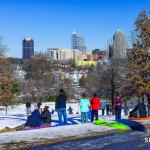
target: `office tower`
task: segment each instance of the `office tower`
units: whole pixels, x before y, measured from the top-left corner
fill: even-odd
[[[24,38],[23,41],[22,45],[23,43],[23,50],[22,48],[23,55],[23,59],[31,59],[31,58],[34,54],[34,40],[31,38]]]
[[[111,43],[109,46],[109,63],[112,63],[113,55],[113,45]]]
[[[125,59],[126,57],[126,42],[125,35],[123,31],[118,29],[115,33],[113,37],[112,54],[111,52],[112,58],[117,59]]]
[[[78,36],[76,32],[73,32],[72,35],[72,49],[79,49],[79,51],[84,52],[86,49],[84,38],[80,36]]]

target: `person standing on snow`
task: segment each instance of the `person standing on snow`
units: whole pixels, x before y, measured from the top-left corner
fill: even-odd
[[[55,104],[55,109],[58,113],[59,125],[66,124],[67,124],[67,116],[66,107],[66,103],[67,99],[66,94],[65,94],[63,89],[61,89],[59,90],[60,94],[57,96]],[[64,122],[62,121],[62,117],[63,115]]]
[[[91,111],[92,109],[91,116],[91,122],[93,122],[95,116],[96,120],[98,120],[98,111],[101,107],[101,103],[99,97],[98,99],[97,94],[94,94],[94,96],[91,101]]]
[[[105,112],[106,104],[103,100],[101,108],[102,110],[102,116],[104,116]]]
[[[109,115],[110,110],[110,106],[109,102],[106,106],[106,114]]]
[[[87,123],[88,121],[88,113],[90,105],[90,103],[88,99],[87,98],[86,94],[84,93],[82,96],[81,100],[80,101],[80,105],[81,117],[81,121],[82,125],[83,123]]]
[[[31,102],[27,101],[26,104],[26,110],[27,114],[31,114]]]
[[[121,119],[121,114],[122,106],[123,102],[119,96],[116,96],[118,97],[114,100],[115,114],[116,120],[119,119]]]

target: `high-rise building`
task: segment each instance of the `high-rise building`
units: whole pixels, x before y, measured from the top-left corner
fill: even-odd
[[[34,40],[31,38],[24,38],[23,41],[22,45],[23,44],[22,52],[23,56],[22,55],[23,59],[30,59],[31,59],[31,58],[34,54]]]
[[[72,49],[80,49],[78,50],[82,52],[86,50],[85,41],[83,37],[79,36],[78,36],[76,32],[73,32],[72,35]]]
[[[112,63],[113,55],[113,45],[111,43],[109,46],[109,63]]]
[[[126,42],[125,35],[123,31],[118,29],[115,33],[113,37],[112,53],[112,58],[117,59],[125,59],[126,57]]]

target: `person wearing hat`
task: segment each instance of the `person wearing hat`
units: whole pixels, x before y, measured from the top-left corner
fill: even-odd
[[[42,120],[45,122],[43,123],[50,124],[51,124],[51,114],[49,110],[49,106],[45,106],[45,107],[41,114],[42,118]]]

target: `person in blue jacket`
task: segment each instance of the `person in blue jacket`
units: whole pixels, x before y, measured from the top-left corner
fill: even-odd
[[[90,105],[90,103],[88,99],[87,98],[86,94],[84,93],[82,96],[82,97],[80,101],[80,105],[81,117],[81,123],[87,123],[88,121],[88,113]]]
[[[44,121],[42,119],[41,112],[41,108],[39,108],[35,110],[30,114],[32,115],[28,116],[27,121],[26,120],[25,126],[34,127],[40,127],[43,123],[44,125]]]

